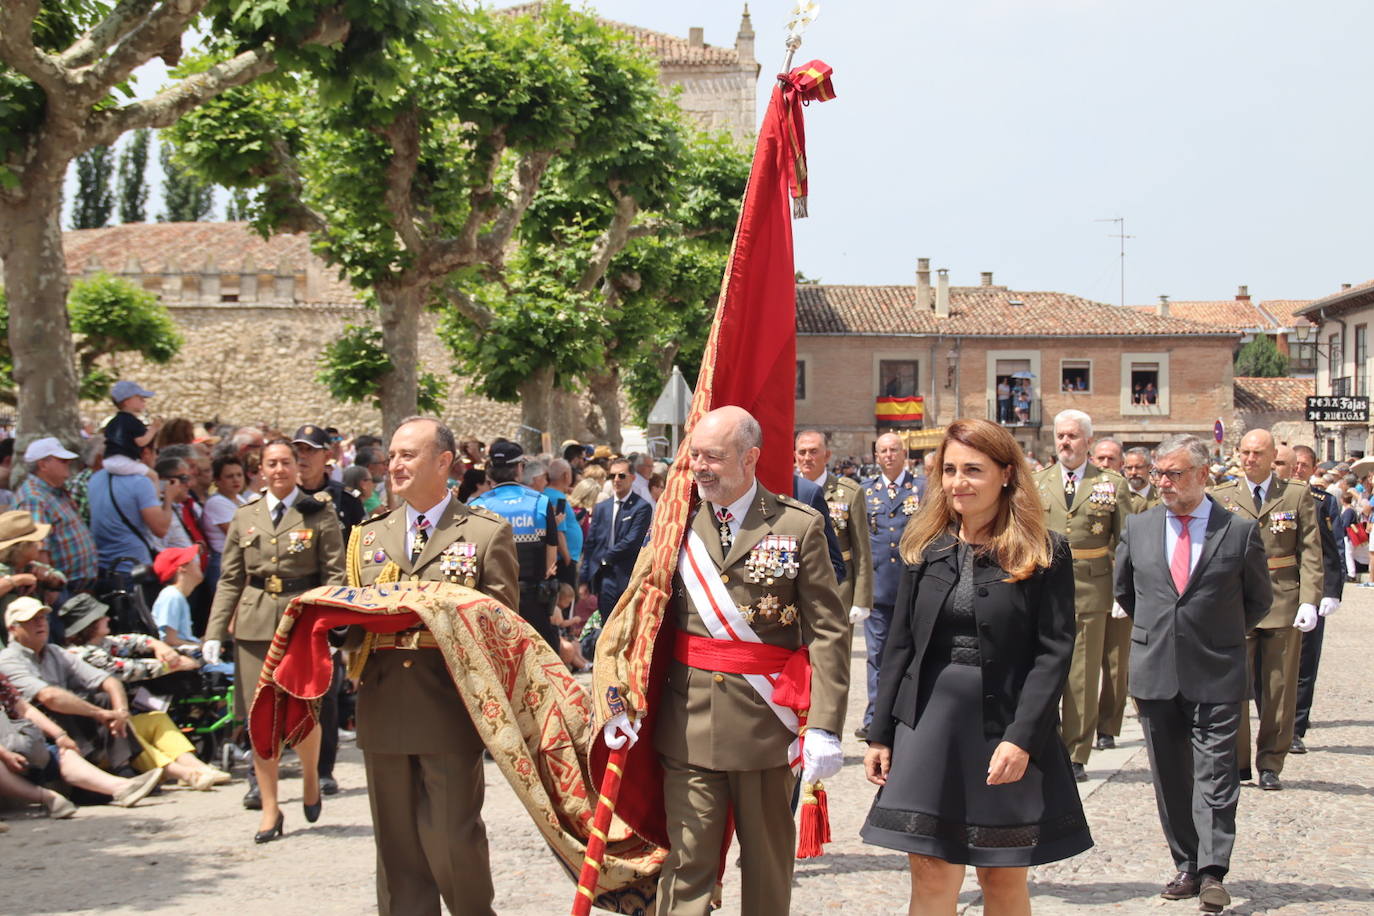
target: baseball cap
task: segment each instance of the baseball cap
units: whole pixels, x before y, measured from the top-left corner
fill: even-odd
[[[525,461],[523,450],[519,444],[511,441],[500,441],[493,444],[487,451],[489,463],[492,467],[504,467]]]
[[[52,609],[31,596],[22,596],[13,600],[5,610],[5,623],[6,629],[13,624],[28,621],[44,613],[49,613]]]
[[[59,611],[66,633],[76,635],[110,611],[109,606],[97,600],[93,595],[82,593],[73,596],[63,603]]]
[[[45,437],[33,441],[29,444],[24,453],[24,461],[32,463],[48,457],[57,457],[63,459],[77,459],[77,454],[66,449],[56,437]]]
[[[317,449],[327,449],[331,443],[330,433],[324,428],[308,424],[298,428],[293,438],[293,443],[305,444]]]
[[[134,396],[153,397],[155,393],[144,388],[135,382],[127,380],[121,380],[116,382],[111,391],[111,397],[114,403],[118,404]]]
[[[188,563],[199,559],[199,546],[188,546],[179,548],[170,548],[159,552],[154,560],[153,567],[159,581],[165,584],[173,578],[180,567]]]

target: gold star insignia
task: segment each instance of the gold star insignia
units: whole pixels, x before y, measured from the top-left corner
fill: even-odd
[[[797,619],[798,613],[798,607],[790,604],[783,607],[779,619],[781,624],[785,625],[789,625]]]
[[[755,616],[755,612],[751,605],[746,603],[736,606],[740,614],[747,623],[752,623]]]
[[[777,596],[773,595],[764,595],[758,602],[758,613],[763,617],[768,618],[776,616],[779,610],[780,602]]]

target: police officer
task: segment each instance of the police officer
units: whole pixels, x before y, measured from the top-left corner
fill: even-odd
[[[841,599],[848,608],[851,622],[857,623],[869,615],[873,600],[873,569],[865,501],[860,484],[855,480],[829,472],[827,468],[831,455],[825,434],[815,430],[805,430],[797,435],[795,442],[795,460],[798,473],[822,488],[835,538],[838,542],[845,573],[840,582]]]
[[[343,541],[337,518],[330,508],[328,494],[306,495],[297,485],[298,467],[292,443],[280,438],[268,443],[262,453],[261,471],[268,485],[265,494],[236,511],[226,532],[221,572],[201,652],[208,663],[217,663],[232,622],[235,645],[235,678],[238,715],[244,716],[251,707],[260,674],[281,616],[294,596],[320,585],[344,582]],[[256,842],[268,842],[281,834],[283,817],[278,806],[277,780],[278,758],[265,760],[253,752],[255,782],[244,801],[246,807],[263,811]],[[304,783],[303,799],[316,798],[305,804],[306,819],[312,822],[319,817],[321,800],[317,761],[322,730],[317,727],[295,748],[301,760]]]
[[[875,455],[880,472],[861,483],[870,530],[870,553],[873,566],[872,612],[863,619],[866,648],[867,702],[862,726],[854,735],[864,741],[872,718],[877,689],[879,663],[888,632],[903,564],[898,547],[901,535],[924,495],[926,481],[916,477],[905,468],[907,452],[902,439],[893,432],[879,436],[875,445]]]
[[[519,566],[519,613],[557,652],[560,644],[559,633],[550,620],[556,592],[558,531],[553,508],[548,496],[522,484],[525,457],[521,445],[503,439],[493,442],[488,452],[487,474],[496,486],[470,501],[469,505],[481,507],[506,520],[512,528]]]
[[[377,852],[377,898],[381,916],[439,913],[441,898],[451,913],[473,916],[492,915],[493,890],[485,828],[481,818],[484,789],[481,742],[432,634],[422,627],[401,633],[376,635],[371,642],[359,679],[357,743],[364,756]],[[474,588],[512,608],[518,601],[515,549],[508,524],[490,512],[460,503],[446,486],[456,447],[453,433],[434,418],[411,418],[399,424],[389,446],[389,471],[394,495],[402,502],[393,511],[360,525],[349,545],[350,566],[358,572],[354,584],[371,585],[393,566],[399,580],[442,581]],[[360,631],[349,636],[362,644]]]
[[[1099,688],[1108,618],[1113,606],[1113,570],[1115,545],[1134,507],[1124,478],[1112,471],[1101,469],[1086,459],[1092,435],[1091,419],[1085,412],[1069,409],[1056,415],[1053,428],[1058,462],[1035,474],[1048,528],[1067,536],[1072,552],[1075,587],[1076,639],[1071,667],[1062,702],[1062,733],[1077,781],[1087,781],[1085,766],[1092,751],[1099,710]]]

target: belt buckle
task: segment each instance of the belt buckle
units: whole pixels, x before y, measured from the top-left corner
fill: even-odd
[[[283,590],[283,583],[281,578],[277,574],[273,574],[266,577],[264,590],[275,595],[280,594]]]
[[[396,637],[394,648],[408,650],[418,650],[422,631],[418,629],[413,629],[397,634]]]

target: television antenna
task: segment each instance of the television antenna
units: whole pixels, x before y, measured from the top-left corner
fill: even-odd
[[[1125,307],[1125,274],[1126,240],[1136,237],[1125,233],[1125,217],[1096,219],[1095,222],[1109,222],[1117,224],[1118,233],[1109,234],[1109,238],[1116,238],[1120,240],[1120,306]]]

